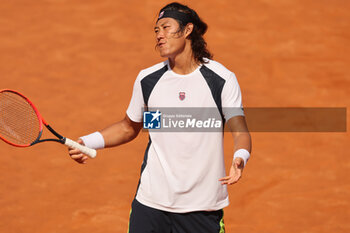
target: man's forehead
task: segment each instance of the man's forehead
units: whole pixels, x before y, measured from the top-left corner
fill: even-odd
[[[156,26],[157,27],[167,23],[176,23],[177,21],[175,19],[171,18],[166,17],[168,18],[163,18],[157,21]]]

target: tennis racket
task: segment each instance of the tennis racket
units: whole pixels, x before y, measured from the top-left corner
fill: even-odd
[[[96,151],[80,144],[59,134],[47,124],[37,109],[31,101],[19,92],[12,90],[6,89],[4,90],[0,90],[0,138],[8,144],[19,147],[28,147],[43,142],[51,141],[58,142],[72,148],[77,149],[92,158],[96,157]],[[41,139],[43,131],[44,125],[56,138]]]

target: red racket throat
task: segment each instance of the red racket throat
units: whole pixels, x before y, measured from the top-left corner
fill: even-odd
[[[26,147],[30,146],[39,139],[42,133],[43,129],[44,121],[42,117],[37,109],[31,101],[26,97],[20,93],[13,90],[5,89],[0,91],[0,138],[7,143],[14,146],[21,147]]]

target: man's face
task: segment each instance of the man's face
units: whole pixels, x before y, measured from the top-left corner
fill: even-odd
[[[163,18],[158,21],[154,29],[155,31],[156,36],[157,46],[156,46],[160,53],[160,56],[169,58],[170,57],[175,57],[175,56],[183,51],[185,46],[185,37],[184,33],[180,32],[179,31],[179,25],[177,21],[175,19],[171,18]]]

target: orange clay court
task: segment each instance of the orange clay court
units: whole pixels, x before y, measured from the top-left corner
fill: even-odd
[[[159,9],[170,1],[60,0],[44,0],[32,1],[0,1],[0,89],[8,88],[20,91],[31,99],[48,122],[59,132],[73,139],[100,129],[123,118],[131,96],[133,83],[139,71],[162,60],[155,49],[153,26]],[[350,55],[350,2],[341,0],[326,1],[302,0],[265,0],[239,1],[221,0],[215,1],[203,0],[199,1],[180,1],[195,9],[209,26],[206,39],[215,59],[235,73],[241,86],[244,107],[350,107],[350,78],[349,69]],[[148,134],[142,131],[135,141],[116,148],[99,151],[98,157],[84,165],[77,164],[69,158],[66,147],[56,143],[45,143],[24,149],[12,147],[0,140],[0,233],[126,233],[130,208],[136,189],[144,151],[148,138]],[[350,233],[350,181],[349,132],[319,133],[262,133],[252,132],[253,146],[252,156],[239,182],[229,188],[231,204],[225,210],[225,223],[227,232],[256,233]],[[225,146],[226,166],[229,167],[232,160],[233,142],[230,134],[225,132]]]

